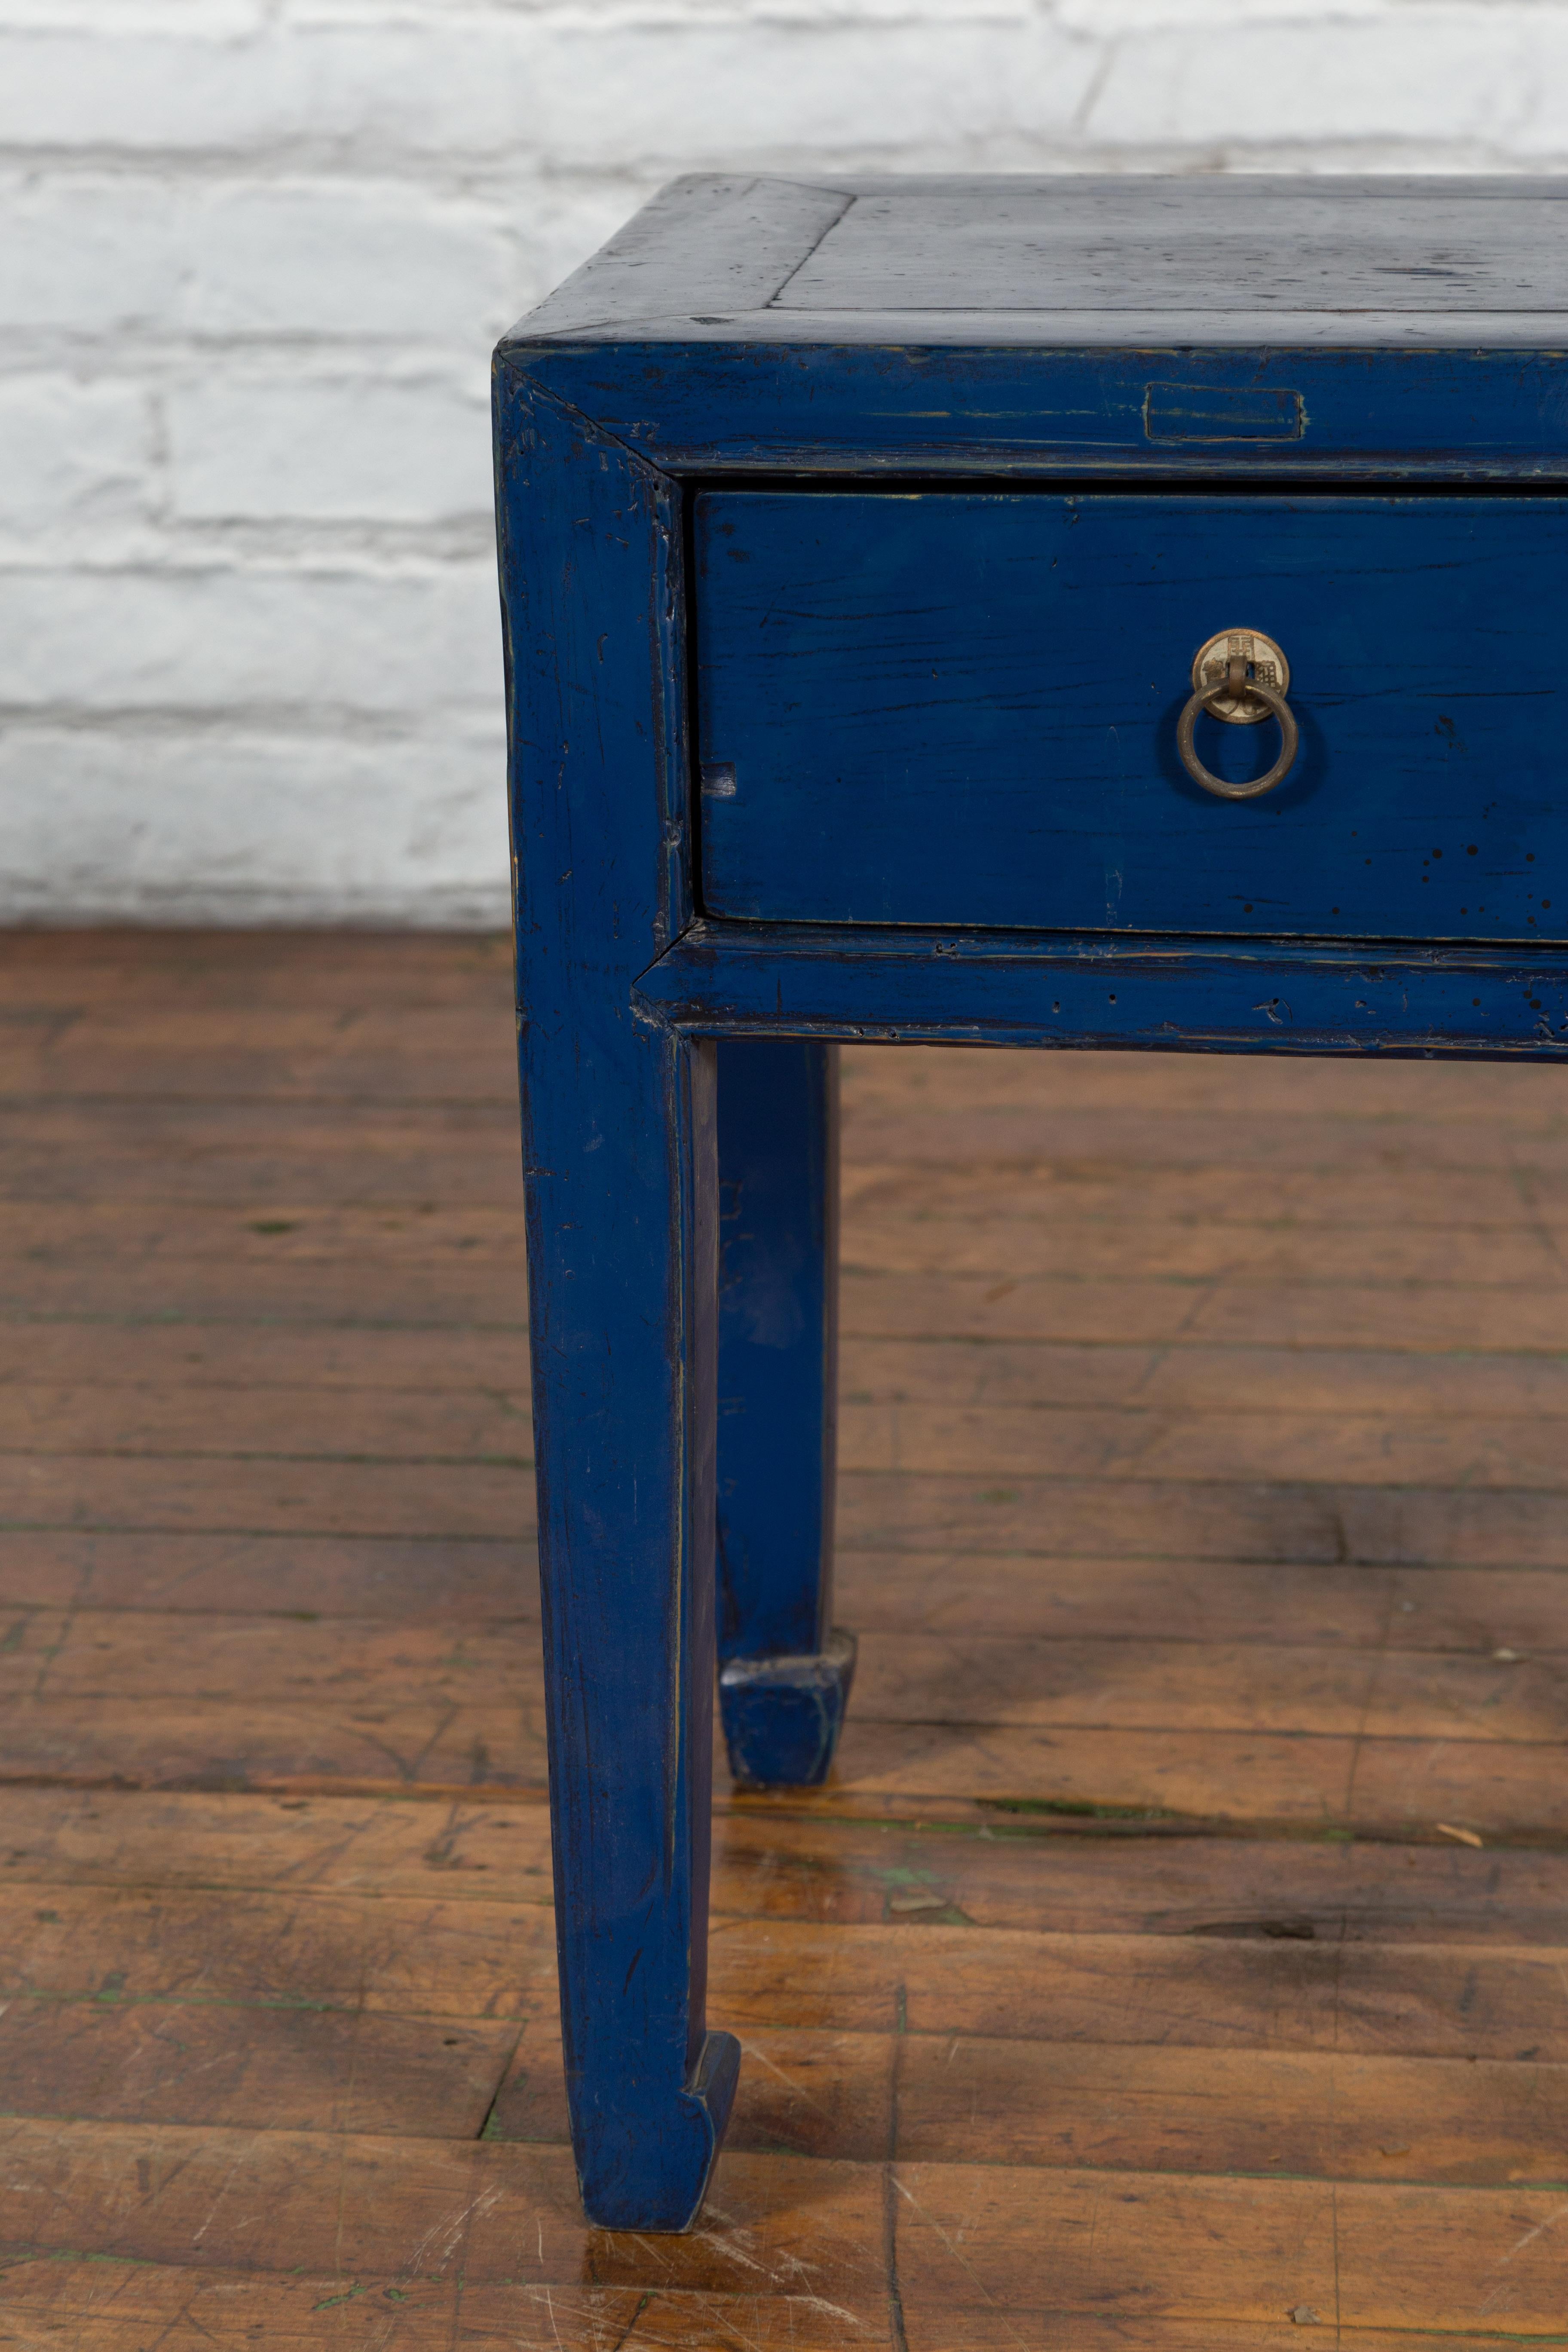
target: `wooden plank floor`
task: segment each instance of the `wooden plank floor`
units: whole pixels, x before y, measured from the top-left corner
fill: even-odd
[[[841,1618],[861,1633],[862,1670],[837,1778],[818,1799],[718,1801],[712,2012],[748,2049],[738,2116],[703,2228],[682,2242],[589,2231],[574,2204],[556,2040],[533,1574],[522,1243],[504,949],[431,938],[30,935],[0,940],[7,1343],[0,1384],[0,2127],[5,2156],[0,2345],[122,2352],[216,2346],[949,2352],[1271,2352],[1317,2342],[1422,2352],[1568,2339],[1568,1071],[867,1050],[847,1056]]]

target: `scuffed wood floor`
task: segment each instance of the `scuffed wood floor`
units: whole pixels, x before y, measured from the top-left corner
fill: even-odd
[[[862,1050],[848,1056],[841,1618],[862,1634],[862,1671],[837,1781],[817,1800],[719,1802],[711,2011],[749,2050],[738,2116],[704,2228],[686,2241],[615,2238],[582,2226],[563,2141],[531,1557],[523,1265],[505,951],[498,943],[414,938],[15,935],[0,942],[5,1190],[0,2081],[5,2153],[0,2345],[121,2352],[219,2346],[944,2352],[1278,2352],[1333,2339],[1381,2352],[1568,2341],[1568,1071]]]

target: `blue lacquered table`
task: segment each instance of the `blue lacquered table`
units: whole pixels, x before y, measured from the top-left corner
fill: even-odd
[[[1568,1052],[1568,183],[917,179],[832,184],[705,177],[671,188],[500,345],[496,377],[498,489],[510,715],[521,1053],[554,1849],[567,2080],[585,2207],[606,2225],[678,2231],[696,2215],[735,2091],[738,2043],[704,2024],[712,1691],[740,1782],[809,1786],[830,1769],[855,1654],[831,1617],[837,1040],[1557,1059]]]

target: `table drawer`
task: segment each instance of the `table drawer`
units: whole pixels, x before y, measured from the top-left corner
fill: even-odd
[[[810,921],[1375,939],[1542,940],[1563,935],[1568,877],[1559,877],[1568,804],[1568,499],[1524,493],[1410,496],[819,492],[704,492],[695,512],[702,904],[714,916]],[[1198,646],[1231,630],[1266,631],[1286,653],[1300,749],[1285,781],[1257,799],[1217,798],[1186,772],[1176,739]],[[1231,726],[1201,714],[1193,748],[1221,782],[1261,774],[1280,749],[1277,725]]]

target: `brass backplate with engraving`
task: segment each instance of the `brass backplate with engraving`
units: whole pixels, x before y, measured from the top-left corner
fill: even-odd
[[[1246,664],[1246,676],[1285,695],[1289,684],[1289,664],[1279,644],[1263,633],[1250,628],[1217,632],[1200,647],[1192,667],[1192,683],[1196,691],[1224,684],[1231,663],[1239,658]],[[1256,725],[1271,715],[1268,704],[1260,698],[1246,693],[1240,696],[1215,695],[1205,706],[1212,715],[1229,723]]]

